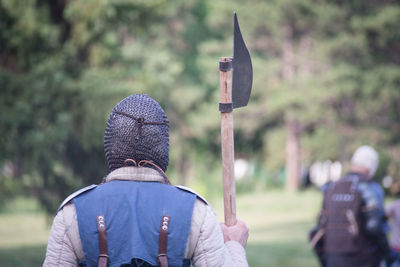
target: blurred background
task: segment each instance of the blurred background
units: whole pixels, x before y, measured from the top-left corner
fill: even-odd
[[[129,94],[146,93],[161,103],[170,121],[171,162],[167,173],[174,184],[183,184],[191,187],[210,200],[219,217],[223,220],[220,148],[219,91],[218,57],[232,55],[233,11],[237,12],[243,36],[252,56],[254,76],[252,95],[248,106],[234,111],[238,217],[248,222],[251,230],[247,251],[250,266],[317,266],[317,262],[307,244],[307,233],[314,223],[321,204],[321,194],[318,187],[328,181],[339,178],[347,169],[350,156],[359,145],[366,144],[374,146],[380,154],[380,166],[375,178],[384,184],[387,195],[395,197],[400,190],[400,2],[395,0],[350,0],[342,1],[312,0],[248,0],[213,0],[0,0],[0,224],[0,266],[40,266],[44,258],[50,227],[57,208],[65,197],[83,186],[100,182],[107,172],[103,150],[103,136],[108,115],[114,105]]]

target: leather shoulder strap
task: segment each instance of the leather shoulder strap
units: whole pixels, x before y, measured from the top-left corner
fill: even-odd
[[[59,207],[57,211],[57,212],[61,210],[64,206],[74,198],[83,193],[93,189],[98,186],[94,184],[92,184],[77,191],[68,196],[62,203]]]
[[[209,205],[208,201],[203,197],[192,189],[184,186],[182,185],[176,185],[175,187],[179,189],[193,194],[197,196],[197,198],[201,200],[207,205]]]
[[[103,215],[98,215],[97,218],[98,239],[99,243],[99,252],[98,263],[98,267],[107,267],[108,265],[108,261],[109,255],[108,257],[107,238],[106,227],[105,216]]]
[[[168,231],[171,217],[163,214],[161,221],[159,239],[158,259],[159,263],[161,267],[168,267],[167,245],[168,237]]]

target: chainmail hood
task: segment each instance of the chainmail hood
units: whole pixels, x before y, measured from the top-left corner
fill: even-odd
[[[156,164],[165,172],[169,162],[169,129],[167,116],[161,106],[154,100],[147,95],[135,94],[124,99],[115,106],[110,114],[106,128],[104,138],[104,146],[106,159],[110,172],[125,165],[125,160],[130,159],[139,162],[142,160],[148,160],[152,161]]]

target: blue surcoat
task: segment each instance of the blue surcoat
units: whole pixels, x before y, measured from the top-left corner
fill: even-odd
[[[152,265],[157,266],[158,247],[161,219],[163,215],[170,216],[170,223],[168,231],[167,252],[169,266],[182,266],[188,238],[193,208],[196,199],[196,195],[179,189],[173,186],[155,182],[145,182],[115,180],[101,185],[74,198],[74,202],[76,210],[80,236],[87,266],[97,266],[99,252],[98,233],[96,219],[98,215],[104,215],[106,224],[108,254],[110,267],[118,266],[129,263],[134,259],[144,260]]]

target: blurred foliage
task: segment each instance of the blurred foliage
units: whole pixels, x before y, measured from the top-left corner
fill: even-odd
[[[171,163],[168,172],[174,183],[187,183],[208,196],[219,193],[220,149],[218,99],[219,95],[217,62],[219,57],[232,55],[232,12],[237,10],[243,34],[252,55],[254,74],[253,90],[249,106],[235,111],[235,150],[238,157],[249,159],[256,164],[255,184],[238,186],[243,189],[280,184],[285,161],[285,119],[295,119],[301,126],[302,162],[306,165],[316,160],[335,159],[346,161],[359,144],[370,144],[378,148],[386,168],[379,173],[387,174],[400,181],[400,31],[400,7],[398,1],[351,0],[347,1],[269,0],[234,1],[96,0],[67,1],[35,0],[1,0],[0,5],[0,203],[11,195],[28,194],[36,196],[48,211],[54,211],[65,196],[82,186],[100,181],[107,173],[103,152],[103,134],[109,110],[122,98],[134,93],[145,93],[159,101],[169,115],[171,134]]]

